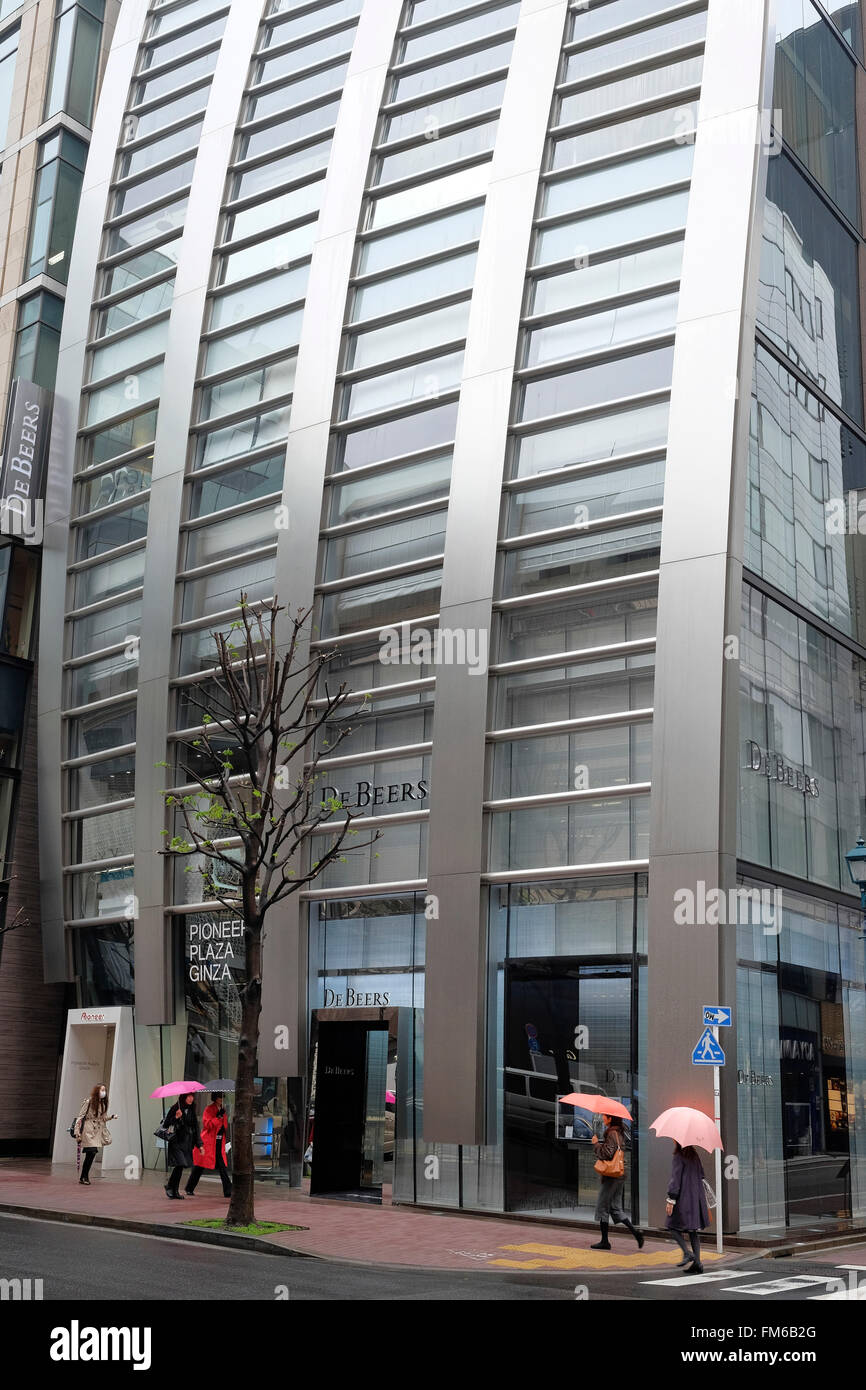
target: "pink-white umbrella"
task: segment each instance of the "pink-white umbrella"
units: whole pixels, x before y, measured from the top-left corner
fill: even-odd
[[[183,1081],[166,1083],[156,1089],[151,1093],[150,1098],[163,1098],[190,1094],[196,1092],[204,1091],[206,1087],[197,1081]]]
[[[387,1089],[385,1095],[386,1103],[396,1104],[396,1095],[393,1090]]]
[[[661,1137],[671,1137],[683,1147],[696,1145],[711,1153],[716,1149],[724,1150],[724,1146],[719,1130],[714,1121],[702,1111],[689,1107],[672,1107],[662,1113],[650,1126]]]

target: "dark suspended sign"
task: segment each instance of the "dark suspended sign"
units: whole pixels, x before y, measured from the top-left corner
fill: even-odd
[[[53,393],[28,381],[16,378],[11,387],[4,428],[2,470],[0,474],[0,499],[4,504],[4,510],[26,512],[27,506],[43,498],[47,469],[53,400]]]

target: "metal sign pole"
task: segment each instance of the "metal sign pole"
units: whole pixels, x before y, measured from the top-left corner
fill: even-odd
[[[722,1185],[722,1175],[721,1150],[717,1149],[714,1151],[715,1173],[716,1205],[716,1249],[719,1254],[723,1254]],[[720,1130],[721,1113],[720,1100],[720,1068],[716,1065],[713,1069],[714,1101],[714,1118],[716,1125]],[[719,1028],[715,1025],[712,1030],[715,1041],[719,1043]]]

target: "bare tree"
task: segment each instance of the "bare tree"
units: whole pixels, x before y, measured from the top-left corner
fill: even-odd
[[[356,815],[336,797],[322,798],[320,764],[352,730],[342,710],[351,694],[345,683],[318,700],[323,675],[335,653],[310,648],[304,628],[311,610],[287,616],[287,641],[280,652],[278,616],[285,611],[275,599],[251,608],[244,593],[240,601],[241,617],[226,634],[214,633],[217,668],[202,700],[194,690],[188,696],[201,713],[201,734],[188,745],[191,765],[179,764],[180,772],[195,789],[164,792],[165,803],[181,820],[184,833],[164,831],[168,843],[161,853],[175,860],[195,856],[206,893],[244,921],[245,961],[238,987],[241,1009],[233,1132],[233,1187],[226,1224],[246,1225],[254,1221],[253,1106],[262,994],[262,943],[266,917],[278,903],[318,878],[331,863],[341,858]],[[352,848],[368,847],[380,834],[376,832]],[[319,828],[333,823],[333,837]],[[320,737],[327,726],[329,744]]]

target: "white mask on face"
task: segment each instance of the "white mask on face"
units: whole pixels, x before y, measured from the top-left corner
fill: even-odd
[[[101,1098],[103,1098],[106,1096],[106,1092],[105,1088],[101,1088],[99,1093]]]

